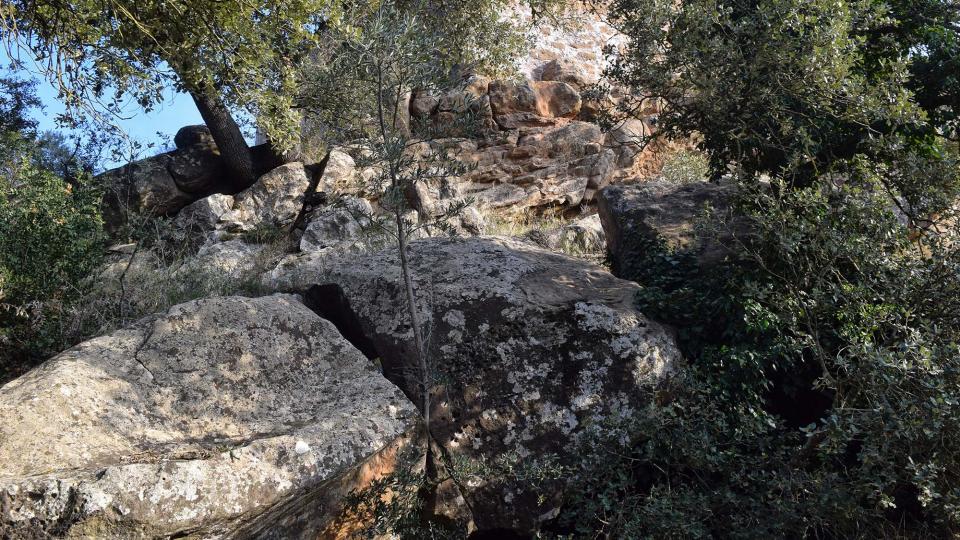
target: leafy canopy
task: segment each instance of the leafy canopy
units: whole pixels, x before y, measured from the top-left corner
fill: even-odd
[[[24,50],[28,61],[35,61],[60,92],[60,99],[74,112],[123,115],[123,95],[130,95],[147,110],[161,101],[162,92],[170,87],[189,92],[215,92],[228,106],[246,111],[253,118],[264,118],[263,126],[279,143],[295,137],[297,119],[291,108],[296,69],[303,57],[311,51],[316,28],[337,22],[339,3],[332,0],[259,0],[251,2],[224,2],[213,0],[73,0],[66,2],[39,0],[9,0],[0,5],[0,26],[11,58],[21,58]]]

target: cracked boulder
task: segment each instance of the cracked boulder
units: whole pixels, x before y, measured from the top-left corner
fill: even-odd
[[[458,487],[477,529],[494,532],[509,529],[528,535],[557,513],[564,488],[563,479],[550,480],[537,491],[510,476],[497,464],[512,464],[514,472],[553,455],[565,464],[577,460],[578,441],[605,420],[649,408],[656,385],[682,363],[672,330],[645,317],[633,306],[638,285],[616,278],[597,265],[544,250],[527,243],[498,237],[478,237],[469,239],[425,239],[410,243],[409,258],[433,372],[430,432],[453,463],[476,465]],[[340,257],[305,257],[286,261],[266,278],[270,286],[304,293],[306,302],[352,334],[345,333],[369,355],[379,357],[386,375],[418,403],[416,354],[395,250]]]
[[[333,327],[292,296],[278,295],[261,298],[221,297],[190,302],[111,334],[77,345],[0,389],[0,537],[23,538],[62,536],[81,538],[195,538],[232,537],[313,538],[333,535],[326,526],[342,517],[341,499],[349,489],[389,471],[393,453],[416,433],[418,413],[402,393]]]

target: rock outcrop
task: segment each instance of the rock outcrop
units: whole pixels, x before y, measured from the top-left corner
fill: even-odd
[[[418,307],[429,339],[429,356],[437,373],[432,384],[431,433],[453,460],[490,464],[506,459],[526,461],[553,455],[566,462],[573,461],[577,438],[608,417],[634,413],[650,403],[653,387],[682,361],[671,331],[645,317],[632,306],[638,285],[615,278],[598,266],[498,236],[469,239],[429,239],[412,242],[408,254],[420,300]],[[369,355],[379,357],[387,375],[416,400],[418,385],[409,375],[416,372],[414,346],[395,252],[385,252],[339,257],[308,255],[286,261],[266,279],[271,287],[305,293],[306,302],[337,323]],[[480,530],[512,529],[526,534],[534,530],[557,509],[564,484],[559,480],[535,494],[492,467],[458,486],[473,512],[473,519]]]
[[[433,139],[421,153],[443,151],[470,165],[473,169],[461,178],[451,179],[446,193],[434,194],[434,199],[472,197],[482,206],[497,208],[508,206],[537,208],[550,206],[573,207],[592,202],[597,191],[612,182],[630,176],[645,166],[646,155],[640,145],[641,137],[651,134],[652,127],[642,119],[630,119],[609,133],[604,133],[597,124],[581,120],[582,97],[576,87],[564,81],[489,81],[479,76],[466,82],[463,88],[453,90],[439,98],[417,94],[412,101],[411,117],[432,125],[443,134],[445,126],[457,125],[457,118],[479,116],[480,137],[452,139]],[[551,76],[577,80],[573,73],[556,68],[545,72]]]
[[[326,321],[318,317],[293,296],[277,295],[256,299],[229,297],[205,299],[175,306],[166,313],[75,347],[0,389],[0,537],[29,538],[49,535],[87,538],[182,537],[224,537],[316,538],[328,522],[341,512],[341,499],[357,479],[386,472],[370,469],[370,464],[389,465],[389,455],[418,427],[418,415],[408,400]]]
[[[644,264],[644,256],[661,242],[668,248],[687,252],[695,256],[702,267],[710,266],[722,261],[729,251],[723,246],[731,240],[737,229],[730,224],[719,226],[719,234],[697,234],[697,220],[708,217],[707,212],[713,212],[710,223],[718,226],[726,214],[733,194],[731,186],[704,182],[676,183],[660,179],[634,184],[609,186],[600,192],[598,198],[598,211],[606,238],[613,274],[630,279],[638,273],[636,265]]]
[[[98,176],[98,182],[106,188],[102,208],[107,229],[111,231],[119,230],[130,219],[131,214],[142,213],[151,216],[172,216],[191,203],[213,194],[235,194],[250,186],[238,185],[234,178],[228,174],[209,130],[204,126],[185,126],[175,136],[176,150],[129,163],[121,167],[107,171]],[[250,149],[256,173],[261,175],[281,165],[279,158],[267,143]]]
[[[301,162],[293,162],[281,166],[260,177],[254,185],[235,196],[231,211],[220,218],[221,222],[225,222],[225,229],[231,232],[243,232],[250,231],[262,226],[271,226],[276,227],[292,223],[302,208],[305,194],[311,183]]]

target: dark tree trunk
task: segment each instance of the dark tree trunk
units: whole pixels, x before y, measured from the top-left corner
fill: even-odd
[[[209,92],[191,92],[192,97],[220,152],[221,157],[230,177],[230,184],[236,191],[240,191],[250,186],[256,181],[257,177],[251,152],[238,125],[230,112],[218,96]]]

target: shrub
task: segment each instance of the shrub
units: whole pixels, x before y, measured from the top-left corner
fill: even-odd
[[[686,149],[679,149],[667,155],[664,160],[660,175],[665,179],[673,183],[686,183],[704,181],[709,177],[710,169],[708,157],[703,153],[696,150]]]
[[[81,177],[70,185],[51,173],[25,165],[14,178],[0,180],[0,299],[3,327],[0,332],[0,378],[6,378],[30,366],[48,352],[54,341],[53,330],[64,308],[84,294],[83,280],[99,265],[105,241],[99,209],[100,196],[88,177]]]
[[[923,237],[921,243],[898,220],[889,199],[878,195],[877,179],[865,174],[855,181],[790,191],[784,185],[743,187],[740,212],[750,218],[755,233],[737,248],[740,257],[725,268],[701,272],[687,254],[659,249],[648,252],[637,279],[644,287],[637,302],[648,315],[677,325],[690,366],[661,393],[661,403],[589,442],[573,488],[560,530],[584,535],[767,538],[790,534],[799,537],[947,537],[960,531],[960,272],[958,230]]]

